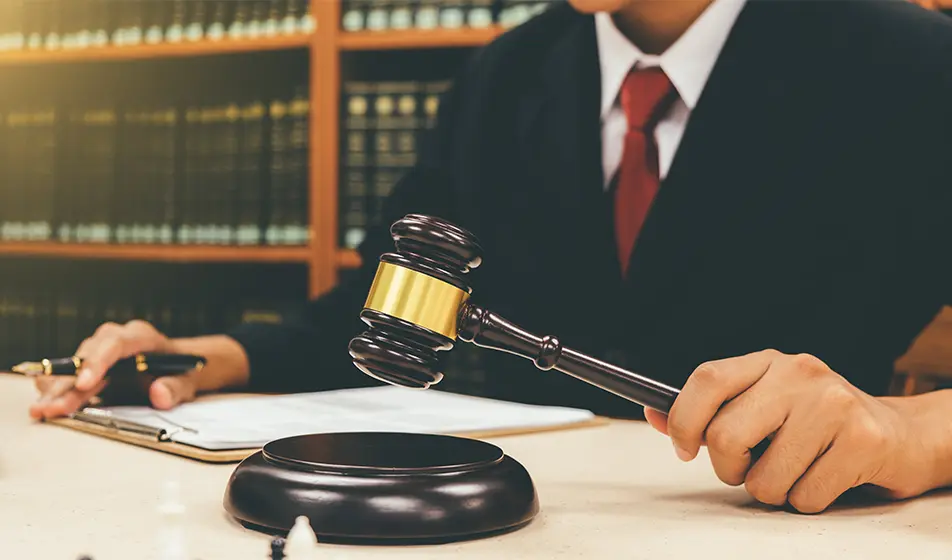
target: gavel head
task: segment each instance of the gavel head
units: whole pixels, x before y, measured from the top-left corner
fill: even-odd
[[[471,295],[471,289],[465,274],[481,264],[482,250],[476,237],[467,231],[441,219],[411,213],[394,223],[390,230],[396,246],[396,253],[386,253],[380,257],[377,272],[360,315],[361,320],[370,328],[350,341],[349,352],[356,366],[367,375],[390,384],[424,389],[442,380],[437,352],[452,349],[456,339],[459,313]]]

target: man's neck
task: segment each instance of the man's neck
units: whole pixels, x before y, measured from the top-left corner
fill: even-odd
[[[713,0],[635,0],[612,15],[616,26],[634,44],[645,53],[658,55],[668,49],[700,16]]]

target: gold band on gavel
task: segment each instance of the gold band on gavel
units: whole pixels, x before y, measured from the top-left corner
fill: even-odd
[[[363,307],[398,318],[455,340],[457,335],[457,321],[460,308],[470,296],[467,292],[441,280],[407,268],[381,261],[364,306]]]

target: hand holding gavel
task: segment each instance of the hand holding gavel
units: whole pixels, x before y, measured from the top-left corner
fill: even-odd
[[[646,407],[646,417],[656,429],[670,436],[682,460],[691,460],[705,444],[717,477],[729,485],[743,485],[758,501],[779,506],[788,503],[802,512],[820,512],[851,487],[868,485],[884,489],[889,496],[908,497],[952,482],[952,470],[933,466],[948,463],[933,447],[916,441],[946,441],[946,433],[936,434],[936,412],[948,408],[937,396],[934,402],[875,398],[860,391],[814,356],[766,350],[699,365],[680,390],[565,347],[555,336],[533,334],[473,302],[466,274],[482,262],[482,250],[474,235],[441,219],[409,214],[390,228],[398,251],[383,255],[360,317],[370,328],[352,340],[348,348],[356,366],[370,376],[391,384],[424,389],[442,380],[436,353],[453,349],[456,339],[527,358],[542,370],[554,369]]]

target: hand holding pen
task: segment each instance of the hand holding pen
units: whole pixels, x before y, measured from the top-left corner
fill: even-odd
[[[179,353],[167,337],[145,321],[131,321],[125,324],[105,323],[79,345],[75,353],[75,357],[22,364],[21,369],[33,375],[41,397],[30,408],[31,417],[39,419],[66,415],[76,411],[102,392],[109,385],[119,393],[145,390],[150,403],[158,408],[170,408],[176,404],[194,398],[195,384],[190,373],[204,366],[204,361],[193,356],[182,358],[168,356]],[[146,386],[142,386],[142,378],[149,380]],[[153,371],[140,371],[143,366]],[[160,374],[156,379],[150,379],[153,374]],[[165,355],[164,359],[158,359],[158,355]]]

